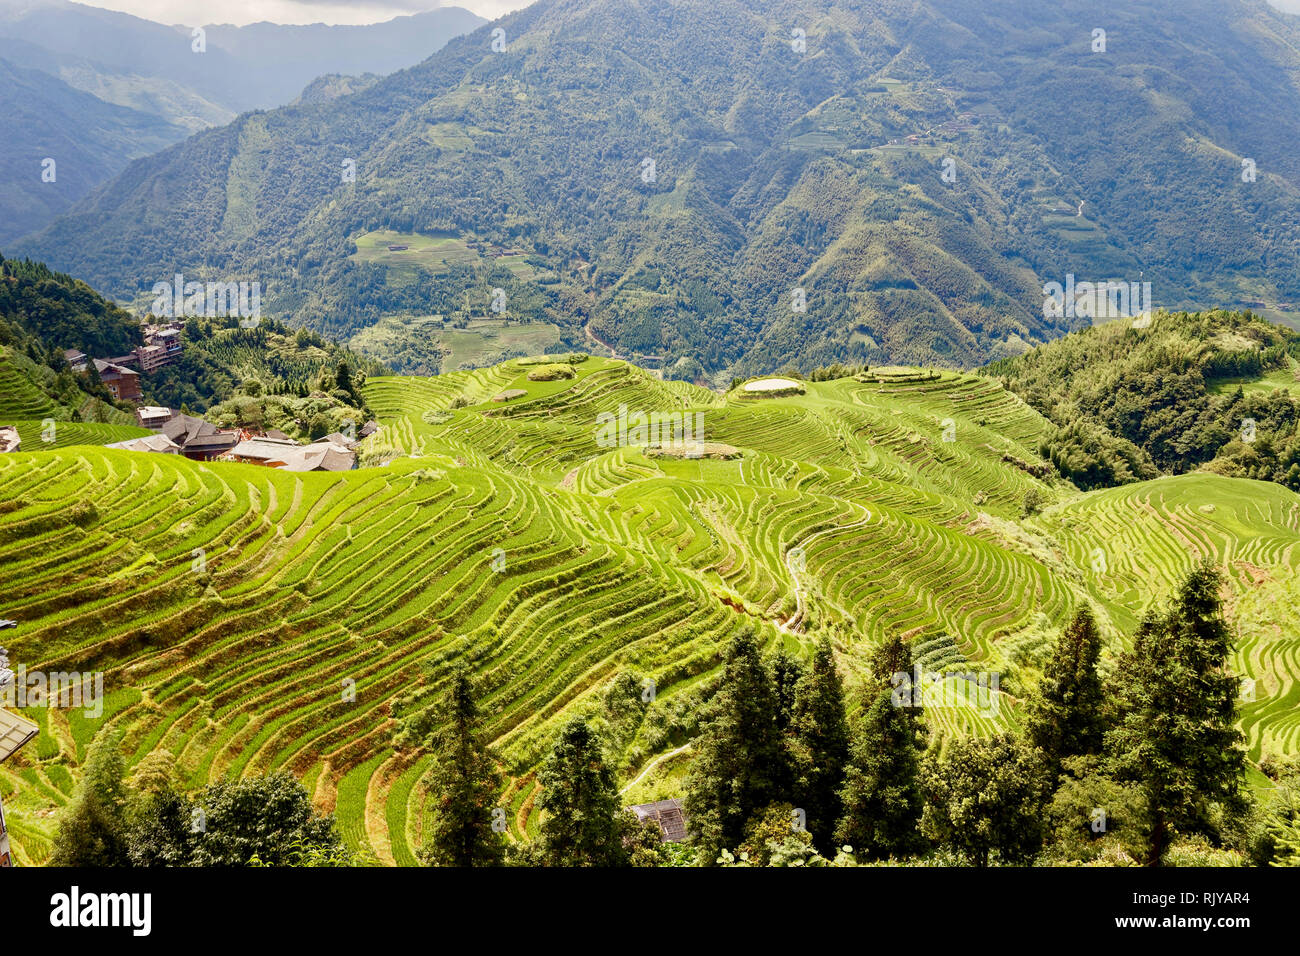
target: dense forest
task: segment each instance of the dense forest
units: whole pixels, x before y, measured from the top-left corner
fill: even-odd
[[[1060,430],[1039,449],[1066,477],[1085,490],[1204,468],[1224,475],[1274,481],[1300,491],[1300,335],[1264,321],[1249,312],[1212,311],[1196,313],[1160,313],[1149,324],[1117,321],[1083,330],[1013,359],[996,362],[984,370],[1058,425]]]

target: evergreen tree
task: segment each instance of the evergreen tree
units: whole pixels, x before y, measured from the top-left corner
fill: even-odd
[[[1147,865],[1158,865],[1175,835],[1198,833],[1215,837],[1215,806],[1235,812],[1246,806],[1241,791],[1245,767],[1241,733],[1235,725],[1239,679],[1226,669],[1232,642],[1219,597],[1222,581],[1217,569],[1205,562],[1188,574],[1174,602],[1163,615],[1149,616],[1136,634],[1133,652],[1123,658],[1117,675],[1121,694],[1119,724],[1108,732],[1105,739],[1117,777],[1136,782],[1142,794],[1147,835]]]
[[[873,676],[862,689],[860,710],[853,723],[850,754],[841,795],[843,810],[836,832],[836,839],[869,859],[900,857],[920,851],[925,844],[919,830],[923,801],[920,780],[920,757],[926,746],[927,734],[919,698],[901,691],[910,685],[913,664],[909,646],[896,635],[885,641],[872,656]],[[907,675],[909,683],[895,687],[895,674]]]
[[[834,833],[841,814],[840,792],[849,752],[849,734],[842,684],[829,640],[823,639],[815,650],[811,665],[797,685],[790,745],[795,801],[805,812],[807,828],[818,851],[832,854]]]
[[[431,866],[476,866],[500,864],[505,854],[502,835],[492,830],[492,813],[502,786],[502,779],[493,755],[481,738],[481,722],[471,681],[466,670],[458,668],[452,677],[445,701],[436,718],[438,728],[429,740],[434,753],[434,764],[425,781],[434,801],[434,815],[430,836],[421,858]]]
[[[124,763],[120,748],[121,734],[110,733],[102,736],[92,744],[83,775],[68,806],[61,815],[49,864],[56,866],[105,867],[122,866],[129,864],[128,849],[127,790],[124,780]]]
[[[768,670],[763,664],[756,637],[746,629],[735,637],[725,651],[722,677],[687,780],[686,812],[700,844],[700,860],[710,865],[722,850],[737,847],[744,837],[744,827],[750,817],[780,796],[780,783],[787,776],[784,748],[776,723],[777,699]]]
[[[540,863],[552,866],[617,866],[629,863],[629,849],[623,840],[629,828],[622,809],[613,774],[604,761],[600,738],[581,718],[574,718],[562,728],[539,774],[542,793],[539,802],[542,818],[540,829]]]
[[[778,731],[783,733],[790,728],[795,712],[798,685],[805,672],[801,662],[782,647],[773,654],[770,663],[773,689],[776,701],[775,719]]]
[[[1026,717],[1026,736],[1029,741],[1043,752],[1047,767],[1054,778],[1060,774],[1062,761],[1071,757],[1101,753],[1105,728],[1104,714],[1106,699],[1097,667],[1102,641],[1091,609],[1085,605],[1081,608],[1059,639],[1052,657],[1046,667],[1037,691],[1028,701]]]

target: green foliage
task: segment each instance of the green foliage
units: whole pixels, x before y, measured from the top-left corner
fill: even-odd
[[[54,866],[109,867],[125,865],[129,857],[128,791],[124,781],[124,763],[121,751],[122,739],[120,734],[109,733],[100,736],[91,747],[84,771],[70,804],[61,816],[50,860]]]
[[[1142,858],[1145,842],[1141,795],[1133,785],[1119,782],[1110,776],[1103,760],[1098,755],[1063,758],[1057,787],[1045,812],[1045,825],[1048,842],[1046,861],[1093,862],[1097,861],[1132,862]]]
[[[1042,752],[1049,772],[1055,775],[1066,758],[1099,754],[1102,750],[1105,725],[1105,695],[1097,667],[1103,643],[1092,609],[1084,604],[1061,635],[1035,693],[1031,695],[1026,710],[1025,727],[1027,740]]]
[[[853,722],[851,752],[845,771],[841,799],[844,813],[837,825],[835,838],[871,860],[901,857],[920,851],[924,843],[919,831],[923,802],[920,780],[920,761],[928,740],[923,708],[912,700],[902,707],[890,688],[895,674],[911,675],[914,666],[909,646],[895,634],[876,648],[872,658],[872,670],[861,691],[860,706]]]
[[[1156,866],[1176,835],[1218,836],[1220,813],[1243,810],[1244,753],[1235,720],[1240,679],[1226,669],[1233,641],[1225,622],[1219,592],[1223,582],[1217,569],[1205,562],[1190,572],[1166,611],[1147,617],[1136,635],[1132,653],[1124,655],[1117,673],[1121,712],[1120,722],[1105,734],[1116,778],[1135,783],[1143,796],[1144,823],[1149,834],[1144,861]]]
[[[816,848],[823,853],[833,852],[835,827],[841,816],[842,807],[839,792],[849,754],[850,737],[842,685],[829,640],[823,639],[815,649],[810,665],[798,682],[789,736],[789,746],[794,798],[805,812],[807,829]]]
[[[542,790],[540,801],[541,820],[537,858],[545,866],[626,866],[630,861],[629,848],[623,843],[629,824],[621,807],[613,775],[604,761],[601,742],[590,726],[580,718],[573,718],[562,727],[538,775]]]
[[[438,718],[438,727],[430,741],[435,761],[424,783],[432,798],[433,818],[430,831],[422,856],[432,866],[477,866],[499,864],[504,860],[504,842],[501,834],[493,831],[492,820],[502,782],[495,757],[482,739],[481,722],[470,677],[462,667],[453,672]]]
[[[780,786],[787,773],[784,749],[776,721],[779,705],[769,672],[760,655],[759,644],[751,631],[743,630],[728,643],[724,654],[722,678],[687,780],[686,811],[700,843],[700,859],[712,862],[722,849],[737,847],[744,836],[744,829],[753,814],[780,796]]]
[[[926,795],[921,825],[923,833],[930,839],[957,852],[970,863],[983,868],[993,862],[1016,865],[1029,862],[1041,848],[1043,836],[1043,810],[1050,793],[1048,779],[1034,750],[1010,735],[998,735],[986,740],[965,740],[952,743],[943,757],[929,756],[923,764],[922,783]]]
[[[1300,403],[1289,390],[1245,392],[1241,386],[1222,387],[1227,379],[1255,380],[1270,372],[1293,369],[1300,336],[1248,313],[1214,312],[1159,314],[1147,328],[1135,328],[1123,320],[1087,329],[1018,357],[993,364],[985,370],[1061,427],[1039,449],[1064,476],[1085,490],[1154,478],[1160,472],[1178,474],[1203,466],[1223,474],[1276,481],[1300,491],[1291,469],[1300,474]],[[1254,430],[1246,431],[1245,422],[1254,421]]]

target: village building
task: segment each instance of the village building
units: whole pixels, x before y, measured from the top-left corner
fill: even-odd
[[[180,454],[180,447],[164,435],[156,434],[127,440],[106,445],[105,448],[127,450],[132,451],[171,454]]]
[[[8,453],[20,451],[21,439],[15,426],[0,426],[0,453]]]
[[[327,442],[331,442],[349,449],[354,448],[358,441],[338,432],[334,432],[316,440],[313,444]]]
[[[289,439],[276,439],[268,437],[259,437],[240,442],[229,452],[228,459],[296,472],[325,471],[347,471],[355,467],[356,457],[350,448],[336,442],[323,440],[309,445],[301,445]]]
[[[155,406],[141,406],[136,409],[137,421],[141,427],[153,429],[160,429],[172,418],[174,413],[170,408]]]
[[[681,800],[677,797],[657,802],[632,806],[628,808],[635,814],[639,822],[644,824],[648,821],[653,821],[659,825],[662,836],[662,842],[684,842],[687,838],[686,822]]]
[[[376,421],[372,420],[364,424],[358,433],[360,439],[367,438],[379,431],[381,427]]]
[[[138,401],[143,397],[139,384],[139,373],[120,364],[95,358],[94,364],[100,379],[116,401]]]
[[[211,461],[228,453],[240,441],[237,434],[222,431],[210,423],[195,417],[179,413],[172,416],[161,428],[161,433],[180,447],[180,454],[192,460]]]
[[[142,372],[147,374],[153,372],[169,363],[169,357],[161,345],[147,345],[133,349],[134,360]]]
[[[83,372],[87,369],[88,361],[88,356],[84,353],[78,350],[73,349],[64,351],[64,358],[74,372]]]
[[[177,360],[183,351],[183,347],[180,329],[168,326],[148,326],[145,330],[145,341],[147,345],[163,348],[169,362]]]

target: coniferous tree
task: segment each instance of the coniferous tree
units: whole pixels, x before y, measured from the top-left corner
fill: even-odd
[[[798,685],[804,674],[804,667],[798,659],[786,652],[784,648],[779,648],[771,658],[772,683],[776,701],[775,719],[778,731],[783,733],[790,728],[795,712]]]
[[[1060,774],[1062,761],[1066,758],[1099,754],[1103,745],[1106,698],[1097,668],[1102,642],[1092,611],[1085,604],[1059,638],[1053,655],[1046,667],[1037,691],[1028,701],[1026,719],[1027,740],[1042,751],[1048,769],[1054,778]]]
[[[849,753],[849,734],[842,684],[829,640],[823,639],[815,650],[811,665],[798,683],[791,727],[790,752],[796,805],[805,811],[807,827],[819,852],[833,854],[834,831],[841,814],[840,790]]]
[[[1175,835],[1198,833],[1215,837],[1214,807],[1239,812],[1245,805],[1241,790],[1245,767],[1241,733],[1235,725],[1239,679],[1226,669],[1232,642],[1218,595],[1223,582],[1216,567],[1204,562],[1189,574],[1166,613],[1147,617],[1136,635],[1133,652],[1122,659],[1117,677],[1121,692],[1119,724],[1107,733],[1105,740],[1117,778],[1134,781],[1143,795],[1148,865],[1158,865]]]
[[[920,781],[920,757],[925,748],[927,737],[920,698],[909,692],[913,665],[909,646],[896,635],[882,644],[872,657],[873,676],[862,689],[861,708],[852,725],[851,748],[841,795],[843,812],[836,831],[836,839],[869,859],[900,857],[920,851],[925,843],[918,829],[924,805]],[[906,675],[907,683],[896,682],[895,675]]]
[[[61,815],[49,863],[54,866],[109,867],[129,865],[128,791],[124,781],[124,763],[120,748],[121,734],[110,733],[99,738],[92,745],[82,779],[78,784],[71,802]]]
[[[424,862],[436,866],[478,866],[500,864],[504,856],[504,843],[501,835],[492,829],[492,814],[503,782],[494,756],[481,738],[481,723],[473,687],[467,671],[458,668],[453,675],[446,699],[437,718],[438,728],[430,738],[435,762],[427,778],[428,789],[433,797],[435,810],[431,834],[422,854]]]
[[[539,861],[549,866],[620,866],[629,863],[629,848],[624,841],[629,829],[620,802],[613,773],[604,760],[600,738],[584,720],[575,717],[562,728],[539,774],[542,793],[538,803],[541,811]]]
[[[787,775],[784,746],[776,725],[777,700],[768,670],[764,665],[757,640],[750,631],[743,631],[726,647],[722,677],[687,780],[686,810],[692,830],[698,835],[701,862],[714,863],[721,850],[737,847],[743,838],[745,825],[751,816],[781,796],[780,785]]]

